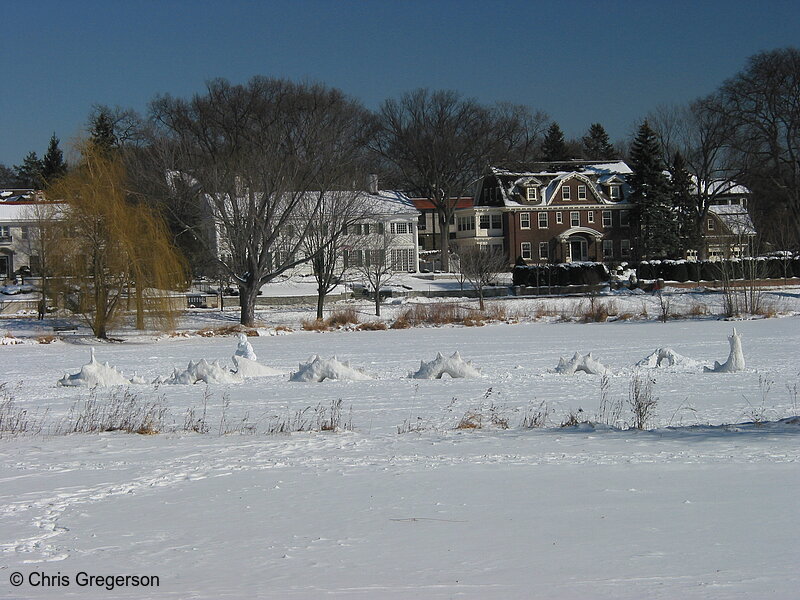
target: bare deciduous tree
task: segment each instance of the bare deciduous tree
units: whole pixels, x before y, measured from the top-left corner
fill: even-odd
[[[765,206],[765,212],[773,214],[767,223],[777,222],[774,215],[786,210],[792,222],[796,238],[800,233],[800,49],[789,47],[761,53],[751,57],[746,68],[723,85],[719,93],[718,111],[732,122],[732,134],[727,142],[737,155],[747,176],[745,182]]]
[[[504,252],[492,248],[475,246],[460,251],[458,255],[459,271],[474,287],[478,294],[479,310],[485,311],[484,294],[484,289],[497,281],[499,275],[508,270],[508,262]]]
[[[475,181],[482,171],[492,162],[526,158],[536,149],[546,116],[541,113],[532,114],[526,108],[500,104],[494,109],[484,106],[473,100],[464,99],[456,92],[419,89],[395,99],[385,100],[377,116],[380,128],[375,147],[378,153],[393,164],[399,172],[400,181],[407,191],[430,200],[436,210],[439,227],[439,249],[442,254],[442,268],[449,271],[449,222],[455,211],[453,199],[471,193]]]
[[[166,96],[156,99],[151,107],[155,138],[151,146],[161,173],[171,172],[171,185],[162,190],[175,220],[239,287],[242,324],[253,325],[255,300],[261,286],[280,274],[311,258],[302,251],[304,240],[323,217],[323,199],[328,192],[352,188],[353,182],[363,180],[357,169],[371,128],[364,108],[335,89],[254,76],[246,85],[233,85],[221,79],[209,82],[206,92],[187,101]],[[206,210],[206,218],[196,217],[201,210]]]
[[[694,226],[691,238],[699,241],[702,237],[702,227],[708,216],[709,206],[715,204],[720,197],[731,194],[740,185],[743,173],[740,164],[734,158],[729,142],[733,133],[732,119],[719,110],[719,99],[713,95],[684,106],[661,106],[648,117],[648,121],[659,137],[664,152],[664,162],[673,170],[673,180],[677,175],[674,171],[676,167],[687,172],[692,182],[687,191],[690,200],[689,205]],[[701,258],[705,258],[705,245],[701,243],[698,249]],[[674,165],[676,156],[682,158],[682,165]]]

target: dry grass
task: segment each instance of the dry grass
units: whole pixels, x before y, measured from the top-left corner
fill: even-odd
[[[343,399],[332,400],[329,406],[324,406],[320,403],[313,407],[309,406],[295,411],[287,415],[276,417],[267,425],[266,434],[281,434],[301,432],[328,432],[353,431],[352,412],[352,407],[347,415],[343,414]]]
[[[454,428],[457,430],[476,430],[482,428],[483,416],[480,411],[472,410],[468,410],[461,418]]]
[[[291,327],[284,325],[278,325],[273,329],[277,332],[291,332],[295,331]]]
[[[313,331],[322,332],[329,331],[330,328],[326,321],[322,320],[313,320],[301,320],[301,328],[305,331]]]
[[[362,331],[371,331],[384,330],[388,329],[387,324],[381,321],[362,322],[357,328],[357,330]]]
[[[76,433],[93,433],[117,431],[147,435],[160,434],[164,429],[164,423],[167,410],[163,403],[164,397],[153,400],[142,400],[137,394],[126,389],[121,392],[113,390],[107,398],[99,399],[94,391],[86,400],[76,402],[56,432],[65,434]]]
[[[692,302],[687,311],[686,314],[691,317],[699,317],[709,315],[710,311],[708,305],[702,302],[696,301],[692,301]]]
[[[35,337],[35,341],[40,344],[50,344],[60,339],[53,335],[44,335],[42,336]]]
[[[462,324],[467,327],[482,326],[486,324],[487,318],[479,313],[474,314],[465,316],[462,321]]]
[[[222,326],[205,328],[196,332],[198,336],[205,337],[228,336],[243,333],[249,337],[256,337],[259,335],[256,329],[244,326],[240,324],[233,324]]]
[[[549,413],[549,408],[546,402],[542,401],[537,407],[530,403],[529,404],[524,411],[520,426],[522,428],[543,428],[546,424]]]
[[[610,316],[617,316],[619,313],[617,305],[613,300],[609,301],[600,301],[593,298],[588,302],[580,302],[576,311],[576,317],[581,321],[585,323],[592,322],[606,322]]]
[[[355,308],[350,307],[345,309],[334,311],[326,321],[327,325],[332,328],[335,327],[339,327],[351,324],[357,324],[360,320],[356,311]]]

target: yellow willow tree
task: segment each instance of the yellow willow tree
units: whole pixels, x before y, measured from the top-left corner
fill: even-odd
[[[66,201],[69,206],[63,224],[66,235],[63,245],[61,279],[65,285],[63,293],[67,307],[83,316],[97,338],[107,338],[109,329],[118,324],[132,295],[136,305],[137,327],[144,328],[147,318],[160,327],[170,327],[177,306],[170,298],[170,292],[186,286],[186,270],[184,260],[174,247],[164,221],[155,210],[143,203],[130,201],[134,197],[128,188],[125,169],[118,156],[89,143],[82,150],[82,162],[71,172],[53,184],[47,194]]]

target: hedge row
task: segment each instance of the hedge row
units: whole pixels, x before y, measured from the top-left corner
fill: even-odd
[[[583,263],[565,263],[550,265],[516,266],[513,271],[513,285],[536,287],[543,287],[554,286],[561,287],[571,285],[590,285],[610,281],[609,273],[605,265],[601,263]]]
[[[726,260],[722,261],[674,261],[670,260],[656,261],[643,261],[636,266],[637,277],[641,280],[662,279],[666,281],[686,282],[713,281],[726,278],[733,279],[777,279],[787,277],[800,277],[800,257],[788,259],[765,257]]]

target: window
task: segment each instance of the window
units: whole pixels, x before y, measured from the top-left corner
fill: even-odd
[[[623,227],[628,227],[630,222],[630,211],[628,210],[623,210],[619,212],[620,216],[620,225]]]
[[[587,215],[587,219],[588,223],[593,223],[595,222],[595,218],[594,211],[588,211]]]
[[[715,226],[714,221],[712,218],[708,218],[710,219],[707,219],[707,227],[708,231],[713,231],[715,230]]]
[[[580,225],[580,212],[578,211],[571,211],[570,214],[570,218],[571,226],[574,227],[579,227]]]
[[[586,187],[585,185],[579,185],[578,188],[578,199],[581,200],[586,200],[587,196],[587,192]]]
[[[620,195],[620,186],[616,185],[612,185],[609,189],[609,197],[613,200],[619,200],[621,196]]]
[[[362,252],[359,250],[348,250],[345,254],[345,267],[359,267],[363,266],[362,256]]]
[[[0,238],[10,238],[10,227],[6,225],[0,225]]]
[[[26,240],[30,239],[29,238],[29,227],[27,226],[22,226],[21,229],[21,239]]]
[[[490,219],[489,215],[480,215],[480,229],[489,229],[490,225]]]
[[[613,240],[603,240],[602,246],[603,256],[604,259],[613,259]]]
[[[562,224],[563,222],[563,216],[562,212],[557,212],[555,213],[556,219],[556,224]]]
[[[475,229],[475,220],[473,216],[469,216],[467,217],[458,217],[458,231],[471,231]]]
[[[620,241],[620,246],[621,256],[624,258],[630,256],[631,250],[630,240],[624,239]]]
[[[491,228],[494,229],[502,229],[502,216],[499,214],[494,214],[492,215],[491,216]]]
[[[612,212],[608,210],[604,210],[602,213],[602,225],[604,228],[608,228],[612,227]]]
[[[549,242],[539,242],[539,259],[545,260],[549,259]]]
[[[374,223],[373,226],[373,233],[380,235],[383,235],[385,231],[385,227],[384,223]]]
[[[532,202],[538,201],[537,200],[537,190],[536,188],[531,186],[526,188],[526,193],[527,201]]]
[[[531,259],[532,253],[532,248],[530,242],[521,242],[521,257],[524,259]]]
[[[523,229],[530,229],[530,213],[520,213],[520,228]]]
[[[400,272],[409,272],[413,271],[413,254],[411,249],[396,249],[391,251],[391,264],[392,270]]]
[[[350,226],[350,234],[353,235],[360,235],[362,232],[362,225],[360,224],[355,224]]]
[[[418,218],[418,230],[425,231],[427,227],[426,228],[427,214],[422,212]]]
[[[362,225],[362,234],[365,235],[369,235],[370,231],[370,225],[367,223],[366,223]]]
[[[449,225],[454,225],[455,223],[455,217],[454,215],[450,217],[449,221]]]
[[[540,212],[538,215],[538,228],[543,229],[548,228],[549,224],[548,213],[544,212]]]
[[[390,224],[390,230],[392,234],[407,234],[409,231],[409,224],[405,222],[394,222]]]
[[[562,200],[567,201],[571,200],[570,199],[570,190],[569,186],[562,186]]]

